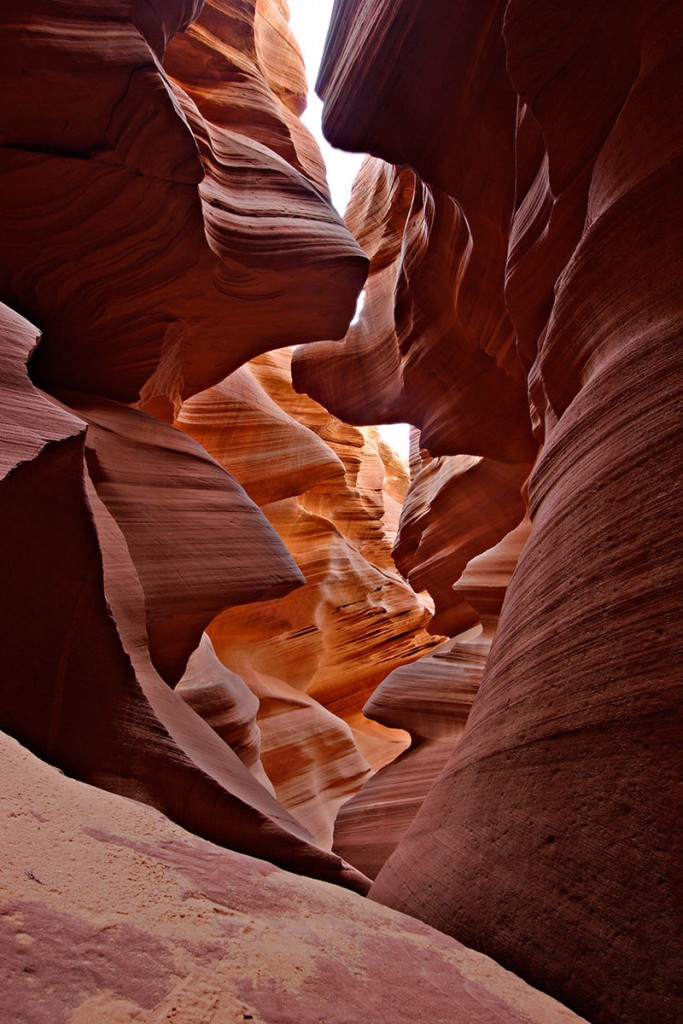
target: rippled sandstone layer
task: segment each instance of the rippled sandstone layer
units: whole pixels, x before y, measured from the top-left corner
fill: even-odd
[[[598,1024],[668,1024],[680,1018],[680,893],[672,867],[679,844],[680,622],[680,450],[676,432],[680,403],[680,14],[663,0],[553,5],[546,0],[446,4],[445,0],[338,0],[321,81],[328,133],[340,144],[369,151],[344,225],[329,204],[320,153],[298,119],[306,93],[303,68],[280,0],[78,0],[6,0],[0,12],[0,485],[3,675],[0,726],[46,761],[112,794],[85,790],[6,745],[10,898],[2,910],[10,968],[8,1015],[55,1013],[76,1024],[104,1015],[160,1022],[180,999],[188,1017],[231,1012],[306,1023],[352,1016],[516,1021],[572,1019],[518,984],[470,954],[393,912],[279,873],[272,864],[366,892],[369,880],[329,850],[330,842],[377,878],[371,895],[483,950]],[[398,520],[404,480],[367,425],[404,419],[419,429],[409,496]],[[334,813],[397,744],[384,726],[408,729],[412,749]],[[453,638],[435,651],[420,601],[396,574],[388,552],[397,529],[394,555],[408,581],[434,599],[432,630]],[[191,926],[241,914],[238,930],[208,927],[199,947],[178,910],[198,895]],[[139,932],[112,909],[127,878]],[[279,347],[313,340],[294,355],[292,392]],[[83,831],[118,814],[126,821],[105,838]],[[364,315],[347,329],[369,266]],[[311,975],[305,969],[327,941],[333,951]],[[155,849],[132,847],[149,826]],[[263,957],[280,981],[262,985]],[[41,988],[38,1003],[25,1000],[33,977]],[[162,896],[162,929],[148,914]],[[81,965],[97,963],[89,989]]]
[[[372,258],[365,315],[342,342],[297,353],[294,382],[351,422],[367,422],[382,408],[386,418],[416,423],[432,455],[468,454],[518,465],[535,459],[525,420],[541,450],[527,485],[532,531],[510,585],[473,713],[447,766],[372,888],[372,894],[486,951],[598,1023],[673,1021],[680,1017],[680,889],[673,871],[680,835],[679,753],[681,620],[674,609],[681,584],[678,420],[681,398],[680,297],[681,259],[680,178],[680,10],[661,0],[559,6],[540,0],[481,3],[338,0],[319,83],[330,140],[403,167],[366,163],[348,219]],[[434,515],[428,528],[459,533],[457,519]]]
[[[210,624],[210,635],[223,662],[243,677],[260,700],[259,723],[262,735],[262,757],[279,800],[329,848],[337,808],[357,791],[370,774],[370,766],[379,767],[406,746],[406,735],[366,721],[361,708],[380,680],[396,667],[418,657],[439,642],[424,630],[430,615],[398,573],[390,555],[401,500],[409,484],[406,468],[381,442],[376,432],[346,426],[312,400],[293,391],[289,371],[290,353],[285,350],[261,356],[218,385],[183,403],[176,423],[199,441],[241,484],[262,509],[306,577],[306,584],[286,596],[224,611]]]

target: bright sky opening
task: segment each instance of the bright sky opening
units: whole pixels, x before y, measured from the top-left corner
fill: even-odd
[[[314,89],[332,11],[334,0],[288,0],[290,11],[290,24],[303,54],[309,86],[308,105],[302,120],[315,137],[321,149],[326,166],[333,204],[342,216],[349,200],[354,179],[360,167],[364,154],[347,153],[333,148],[325,139],[321,131],[322,103],[315,94]],[[400,455],[407,461],[409,448],[409,426],[405,424],[378,425],[382,438]]]
[[[320,146],[326,166],[333,203],[342,216],[350,197],[353,181],[365,154],[351,154],[334,149],[323,137],[321,127],[322,103],[315,93],[314,88],[322,55],[333,6],[333,0],[289,0],[290,24],[303,53],[309,85],[308,106],[302,118],[303,122],[314,135]]]

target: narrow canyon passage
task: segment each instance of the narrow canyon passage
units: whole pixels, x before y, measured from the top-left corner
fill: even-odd
[[[0,525],[3,654],[0,912],[0,1019],[23,1024],[358,1024],[425,1020],[445,1024],[673,1024],[683,1017],[680,855],[681,409],[680,7],[666,0],[574,0],[563,7],[545,0],[340,0],[289,9],[285,0],[6,0],[0,11]],[[357,171],[348,204],[330,194],[339,158],[310,132],[304,34],[331,19],[317,82],[325,137]],[[387,442],[386,424],[411,433],[405,456]]]

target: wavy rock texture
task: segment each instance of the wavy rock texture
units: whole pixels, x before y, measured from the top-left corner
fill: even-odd
[[[405,1017],[481,1023],[577,1019],[428,924],[484,951],[597,1024],[672,1024],[683,1017],[679,946],[683,895],[672,867],[680,842],[680,569],[677,420],[680,404],[680,12],[667,0],[551,4],[546,0],[337,0],[321,81],[327,133],[340,145],[368,152],[344,226],[330,205],[320,153],[299,120],[306,90],[302,64],[281,0],[78,0],[6,0],[0,12],[0,423],[0,578],[3,582],[1,727],[55,767],[112,793],[90,791],[3,740],[8,836],[3,854],[4,1015],[33,1022],[215,1020],[229,1014],[281,1023]],[[276,865],[366,893],[369,879],[329,850],[337,808],[409,738],[414,746],[338,815],[337,844],[376,877],[370,902],[280,873]],[[407,502],[405,474],[368,425],[401,420],[420,429]],[[434,600],[434,619],[392,566],[391,544],[402,573]],[[288,354],[263,355],[273,348],[314,341],[296,351],[290,380]],[[370,263],[362,318],[348,327]]]
[[[398,169],[371,158],[362,166],[346,216],[347,223],[371,259],[363,315],[343,341],[316,346],[315,351],[297,350],[293,364],[294,383],[345,420],[352,423],[410,422],[421,429],[421,444],[433,453],[459,455],[466,453],[514,463],[532,461],[536,447],[532,439],[523,369],[515,353],[514,334],[502,301],[502,275],[488,230],[482,252],[474,244],[462,211],[452,198],[420,180],[409,169]]]
[[[436,633],[453,636],[477,624],[479,616],[454,587],[471,558],[492,547],[521,522],[525,511],[522,487],[532,467],[528,464],[508,465],[485,458],[463,456],[432,458],[421,452],[420,458],[412,460],[411,486],[403,507],[393,556],[399,569],[416,591],[428,591],[434,601],[435,612],[429,627]]]
[[[236,483],[184,435],[133,410],[100,402],[94,421],[112,447],[99,450],[103,457],[95,485],[87,472],[88,424],[47,401],[20,370],[35,341],[36,329],[13,314],[6,313],[7,358],[1,379],[11,388],[6,406],[45,424],[43,438],[25,433],[18,440],[17,463],[0,488],[2,507],[2,578],[12,582],[15,594],[3,617],[6,682],[2,713],[5,727],[39,754],[78,777],[154,805],[198,833],[235,848],[263,853],[278,862],[364,887],[363,878],[317,848],[310,833],[290,816],[229,748],[166,684],[152,664],[147,633],[144,566],[137,571],[126,540],[129,472],[137,462],[118,464],[120,487],[112,486],[106,471],[115,467],[124,424],[147,421],[153,437],[164,432],[180,453],[160,443],[155,450],[142,430],[136,442],[147,446],[138,463],[159,486],[146,508],[152,524],[157,510],[175,509],[178,539],[183,537],[183,514],[196,515],[190,504],[179,509],[172,497],[208,471],[214,507],[203,506],[205,532],[219,546],[235,542],[229,519],[242,516],[263,560],[253,559],[250,581],[269,590],[275,579],[280,590],[298,582],[297,570],[259,512]],[[167,557],[183,560],[187,553],[171,545]],[[120,517],[118,522],[96,490],[97,485]],[[83,404],[83,416],[93,416],[92,403]],[[204,600],[202,586],[189,599]],[[45,566],[51,569],[50,585],[45,587]],[[166,479],[167,503],[162,500]]]
[[[293,119],[269,83],[267,55],[259,55],[271,4],[212,0],[204,5],[200,21],[162,51],[169,38],[203,6],[173,2],[158,9],[123,1],[79,4],[77,10],[56,0],[14,0],[4,5],[0,22],[0,56],[5,86],[1,121],[3,190],[0,299],[17,308],[44,332],[31,372],[44,387],[81,390],[126,402],[136,401],[142,388],[147,402],[175,400],[217,383],[251,356],[278,345],[343,335],[365,275],[365,258],[319,190],[321,169],[309,170],[314,145],[299,126],[295,145],[290,129]],[[300,60],[293,50],[289,64],[299,64],[293,93],[301,97],[303,76]],[[182,76],[188,61],[192,72],[186,83]]]
[[[490,550],[471,560],[453,589],[480,618],[479,624],[414,662],[394,670],[377,688],[363,710],[369,718],[391,728],[401,728],[411,734],[411,747],[369,780],[341,809],[335,821],[334,850],[374,879],[409,827],[464,731],[487,661],[507,587],[529,533],[529,523],[527,518]]]
[[[401,501],[409,484],[405,466],[379,440],[377,433],[346,426],[310,399],[292,391],[288,351],[262,356],[217,386],[184,402],[177,421],[238,479],[260,505],[306,577],[306,585],[289,596],[221,613],[209,629],[220,658],[247,681],[262,703],[259,718],[263,741],[263,759],[280,801],[329,847],[336,810],[369,778],[368,761],[378,768],[405,747],[406,737],[365,720],[361,712],[364,703],[386,673],[439,643],[423,629],[430,614],[397,574],[390,555]]]
[[[401,514],[392,558],[415,591],[428,591],[436,607],[429,628],[436,635],[455,637],[480,622],[478,613],[452,588],[470,559],[494,545],[523,519],[526,505],[520,491],[531,470],[534,450],[522,365],[515,353],[513,331],[505,311],[492,315],[503,304],[500,295],[486,305],[492,284],[484,274],[458,204],[423,182],[412,172],[370,157],[360,169],[346,218],[371,260],[362,315],[342,343],[325,342],[309,352],[298,348],[293,359],[294,386],[314,396],[338,415],[354,423],[407,421],[421,427],[411,462],[411,484]],[[473,302],[474,293],[482,298],[480,306]],[[432,459],[426,448],[442,454]],[[494,263],[486,261],[486,275]]]
[[[0,1015],[19,1024],[44,1024],[48,1021],[159,1024],[175,1018],[187,1024],[206,1024],[251,1019],[268,1024],[343,1024],[369,1015],[380,1024],[393,1024],[405,1014],[443,1024],[580,1024],[580,1018],[481,955],[421,923],[352,894],[280,871],[268,863],[222,849],[192,836],[152,810],[63,777],[2,735],[3,784],[0,803],[7,825],[0,840],[4,884],[0,912],[1,960]]]
[[[360,372],[374,378],[381,405],[424,427],[431,454],[467,453],[510,462],[525,462],[506,396],[499,417],[494,400],[501,373],[514,386],[519,411],[527,379],[535,437],[544,447],[528,484],[532,531],[511,584],[478,696],[454,755],[371,891],[375,899],[410,912],[488,952],[596,1022],[642,1024],[680,1019],[680,889],[671,868],[682,836],[671,814],[678,806],[681,626],[673,607],[680,588],[680,448],[674,437],[682,368],[679,340],[681,224],[675,184],[681,168],[680,124],[680,10],[661,0],[596,5],[583,0],[566,9],[538,0],[481,3],[339,0],[319,86],[326,103],[325,124],[331,141],[416,170],[411,199],[408,172],[366,168],[360,192],[388,193],[388,217],[370,233],[378,242],[368,290],[369,321],[357,327],[345,355],[335,343],[297,355],[294,380],[339,413],[361,416],[352,406]],[[418,267],[430,265],[431,239],[442,254],[451,245],[448,292],[466,352],[474,339],[496,371],[464,375],[426,417],[418,394],[414,413],[406,384],[409,363],[451,368],[461,349],[452,344],[440,355],[430,320],[416,338],[405,327],[429,317]],[[377,257],[393,216],[403,225],[398,270],[383,270]],[[361,340],[386,335],[389,360],[382,366]],[[372,305],[371,286],[385,272],[387,299]],[[416,234],[410,214],[421,207],[428,230]]]
[[[366,259],[326,199],[324,172],[314,144],[297,120],[306,90],[301,59],[286,26],[285,9],[267,2],[145,5],[114,0],[106,4],[21,1],[4,5],[0,16],[2,227],[0,296],[29,317],[31,322],[2,306],[3,478],[2,576],[12,596],[2,624],[6,666],[1,725],[32,749],[70,774],[156,806],[183,825],[216,842],[364,890],[368,881],[318,845],[312,834],[277,802],[259,759],[253,697],[244,682],[219,667],[202,631],[223,608],[284,595],[304,583],[302,575],[262,513],[241,487],[198,443],[166,422],[183,397],[219,382],[246,359],[276,344],[343,334],[365,275]]]
[[[186,402],[177,420],[241,481],[248,493],[255,497],[301,567],[308,583],[284,602],[261,603],[251,611],[227,613],[211,625],[213,639],[233,637],[232,650],[248,645],[254,668],[276,677],[288,666],[286,679],[344,717],[353,718],[379,681],[393,666],[421,653],[436,642],[420,628],[429,619],[424,608],[398,574],[390,554],[398,501],[409,485],[404,467],[379,444],[375,433],[366,433],[342,423],[313,401],[292,391],[287,352],[265,355],[218,387]],[[268,457],[243,458],[242,452],[268,452]],[[355,655],[362,638],[365,652],[361,665]],[[291,620],[291,637],[283,633],[282,620]],[[260,643],[250,629],[261,631]],[[244,620],[253,613],[254,624]]]

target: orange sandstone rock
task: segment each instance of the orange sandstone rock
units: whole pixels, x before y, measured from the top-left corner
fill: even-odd
[[[435,614],[429,628],[445,635],[456,635],[479,622],[478,615],[454,587],[471,558],[490,548],[523,519],[525,506],[521,491],[531,468],[528,464],[507,465],[493,460],[462,456],[433,459],[424,456],[414,464],[411,486],[402,511],[398,536],[393,552],[398,568],[416,591],[427,590],[435,602]]]
[[[184,402],[177,423],[202,442],[213,455],[240,480],[264,511],[302,570],[307,584],[287,597],[222,612],[209,629],[222,661],[246,680],[262,701],[259,717],[264,743],[264,763],[280,800],[327,845],[331,844],[335,811],[369,776],[367,757],[376,768],[405,746],[405,733],[396,734],[364,720],[360,709],[376,685],[394,666],[416,657],[439,641],[425,634],[428,612],[397,574],[390,552],[398,520],[398,503],[408,486],[407,469],[381,442],[376,432],[346,426],[308,398],[292,391],[288,352],[280,352],[261,357],[216,387]],[[365,659],[360,663],[357,652],[362,646]]]
[[[412,822],[463,733],[484,672],[507,587],[529,533],[529,521],[525,521],[494,547],[471,560],[454,588],[480,617],[481,624],[444,643],[418,660],[395,670],[381,683],[363,710],[368,717],[389,727],[405,729],[411,736],[411,747],[366,783],[358,793],[342,807],[335,823],[334,850],[374,879]]]
[[[37,330],[17,316],[3,311],[7,345],[3,345],[3,381],[9,389],[8,408],[32,412],[43,433],[23,434],[17,446],[18,463],[0,486],[2,578],[13,582],[14,596],[3,614],[6,685],[2,703],[3,726],[24,743],[68,773],[155,806],[190,829],[223,844],[262,853],[289,866],[365,888],[364,878],[318,848],[309,832],[290,816],[231,750],[165,682],[152,665],[145,620],[156,594],[147,603],[145,566],[139,574],[124,532],[132,529],[128,501],[136,462],[125,462],[117,450],[129,421],[148,420],[142,413],[103,402],[82,401],[81,408],[114,447],[101,448],[102,460],[95,475],[121,524],[99,496],[88,471],[87,449],[91,427],[40,395],[22,371]],[[141,463],[159,491],[150,493],[150,508],[162,523],[173,507],[173,490],[188,483],[182,472],[163,477],[158,465],[172,466],[174,451],[158,442],[173,435],[190,479],[194,468],[200,476],[208,456],[187,450],[192,441],[169,426],[149,419],[151,437],[140,430]],[[207,530],[218,544],[221,536],[209,517],[229,518],[231,493],[252,520],[260,546],[270,579],[279,559],[282,586],[299,583],[298,572],[256,508],[216,464],[209,462],[210,472],[224,476],[223,490],[213,481],[214,512],[209,512]],[[158,528],[157,544],[166,543],[170,570],[182,563],[182,530],[175,533],[176,549],[163,526]],[[106,477],[106,466],[117,471],[118,486]],[[156,545],[149,540],[150,558],[156,558]]]
[[[327,201],[313,146],[294,125],[304,74],[295,46],[288,62],[275,69],[267,30],[283,26],[267,4],[208,3],[181,45],[170,40],[200,14],[201,4],[171,2],[162,11],[125,2],[71,4],[32,1],[5,5],[0,16],[2,225],[0,296],[32,317],[35,327],[3,307],[3,389],[11,425],[3,441],[2,466],[9,471],[1,486],[3,575],[14,595],[2,625],[7,661],[1,725],[67,772],[154,805],[201,835],[364,890],[368,881],[318,845],[221,738],[192,708],[172,686],[182,677],[209,621],[225,606],[286,593],[302,583],[300,572],[259,510],[237,483],[187,435],[125,403],[141,403],[164,419],[185,395],[215,384],[257,351],[297,339],[339,336],[345,331],[365,274],[365,258]],[[237,98],[227,75],[208,105],[197,82],[179,85],[186,44],[209,62],[194,61],[196,75],[215,82],[216,67],[242,69],[253,85]],[[224,697],[248,732],[254,699],[232,681]],[[204,645],[188,671],[216,671]],[[251,761],[255,739],[242,736],[229,739]],[[51,391],[64,405],[49,400],[37,387]]]
[[[199,645],[189,660],[187,668],[177,687],[177,692],[214,730],[268,790],[273,789],[261,761],[261,732],[256,723],[259,701],[246,684],[239,676],[231,672],[218,660],[209,637],[204,634]]]
[[[255,671],[247,656],[229,658],[241,667],[243,676],[259,701],[258,723],[261,736],[261,760],[277,799],[313,835],[320,846],[328,851],[332,848],[334,822],[340,806],[356,793],[372,773],[349,726],[314,699],[281,679]]]

